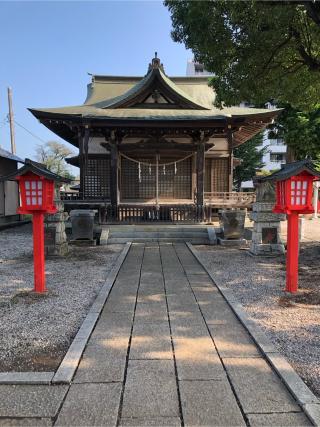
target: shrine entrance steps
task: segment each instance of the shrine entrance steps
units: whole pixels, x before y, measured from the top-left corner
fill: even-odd
[[[126,225],[123,224],[119,225],[108,225],[109,233],[108,243],[112,244],[117,243],[125,243],[129,241],[136,243],[153,242],[165,243],[168,242],[177,243],[190,242],[194,244],[211,244],[215,243],[212,238],[212,230],[214,235],[214,230],[213,226],[208,232],[208,226],[200,225],[176,225],[160,224]]]

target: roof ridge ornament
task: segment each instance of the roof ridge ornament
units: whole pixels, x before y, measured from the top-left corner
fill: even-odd
[[[154,69],[160,69],[163,73],[165,72],[164,69],[163,65],[157,55],[157,52],[155,52],[155,56],[149,64],[148,71],[148,73]]]

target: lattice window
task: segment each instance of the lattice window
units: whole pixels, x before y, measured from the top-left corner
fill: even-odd
[[[85,185],[85,197],[95,199],[95,198],[99,199],[110,198],[110,158],[89,158],[87,162],[87,167],[85,170],[84,187]]]
[[[211,159],[211,169],[212,167],[211,175],[212,173],[211,190],[213,192],[225,192],[229,191],[229,172],[228,168],[229,160],[228,158],[221,158],[217,159]]]
[[[205,167],[204,186],[204,191],[207,192],[211,192],[211,175],[212,159],[205,159]]]
[[[188,199],[192,198],[192,158],[189,158],[176,164],[177,172],[174,176],[174,198],[181,199]]]
[[[137,163],[124,158],[122,158],[121,167],[121,199],[156,199],[156,175],[155,158],[149,159],[139,159],[143,162],[153,164],[150,166],[140,163],[140,180],[139,177],[139,167]],[[192,166],[191,158],[185,160],[176,164],[176,171],[174,164],[163,167],[162,163],[168,163],[173,160],[161,158],[159,166],[159,199],[186,199],[191,198]]]

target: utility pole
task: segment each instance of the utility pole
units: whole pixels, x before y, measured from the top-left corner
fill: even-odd
[[[10,127],[11,149],[12,154],[16,154],[15,136],[14,121],[14,117],[12,103],[12,90],[9,86],[8,88],[8,97],[9,113],[8,115]]]

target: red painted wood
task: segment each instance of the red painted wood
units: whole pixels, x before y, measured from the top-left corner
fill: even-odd
[[[33,213],[33,241],[34,263],[34,291],[38,293],[42,293],[46,292],[45,275],[45,266],[44,243],[44,214],[37,211]]]
[[[287,215],[288,224],[287,235],[287,246],[286,285],[286,291],[293,293],[297,292],[298,286],[298,269],[299,247],[299,212],[291,212],[291,214]]]

